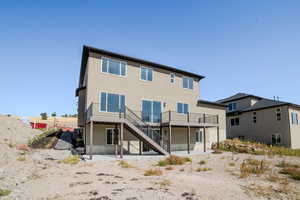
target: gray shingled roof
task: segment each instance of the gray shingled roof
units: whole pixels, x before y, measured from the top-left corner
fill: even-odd
[[[254,95],[243,93],[238,93],[230,97],[216,101],[218,103],[225,103],[227,102],[236,100],[245,98],[250,97],[261,99],[263,98]]]
[[[256,103],[252,106],[239,110],[237,110],[229,113],[240,112],[245,112],[258,110],[268,108],[287,105],[296,107],[300,108],[300,105],[294,104],[288,102],[284,102],[275,100],[269,99],[264,98],[249,94],[243,93],[238,93],[230,97],[217,101],[217,103],[222,103],[224,104],[228,102],[243,99],[248,97],[252,97],[258,99],[257,103]]]
[[[262,109],[265,108],[281,106],[289,104],[290,103],[285,102],[277,101],[269,99],[262,99],[260,100],[252,106],[248,108],[241,110],[243,112],[249,111]]]

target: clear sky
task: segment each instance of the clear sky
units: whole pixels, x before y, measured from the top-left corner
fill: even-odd
[[[243,1],[239,0],[207,0],[185,1],[180,0],[160,1],[95,1],[90,0],[70,1],[21,1],[10,0],[1,2],[0,9],[0,113],[22,115],[38,115],[42,112],[65,114],[77,113],[75,90],[78,84],[82,47],[84,44],[117,52],[169,65],[206,76],[201,82],[201,98],[212,101],[227,97],[238,92],[243,92],[270,98],[274,96],[279,96],[281,100],[300,104],[300,1],[260,0]]]

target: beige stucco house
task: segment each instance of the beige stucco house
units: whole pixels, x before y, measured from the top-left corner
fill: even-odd
[[[216,102],[227,105],[227,138],[239,138],[248,140],[252,140],[268,144],[279,145],[291,148],[300,148],[300,125],[298,121],[298,117],[300,114],[300,105],[259,97],[254,95],[240,93],[218,101]]]
[[[167,155],[174,151],[189,151],[194,150],[205,151],[214,143],[226,139],[226,106],[216,103],[199,100],[200,92],[199,88],[200,80],[204,78],[203,76],[164,65],[91,47],[84,46],[83,50],[79,84],[76,94],[78,98],[78,124],[84,134],[85,145],[87,154],[130,154],[139,154],[151,152]]]

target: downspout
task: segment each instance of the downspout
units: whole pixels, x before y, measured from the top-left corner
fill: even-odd
[[[289,148],[293,147],[292,146],[291,143],[292,141],[291,134],[290,119],[290,115],[289,108],[291,107],[287,106],[288,120],[288,124],[289,138]]]

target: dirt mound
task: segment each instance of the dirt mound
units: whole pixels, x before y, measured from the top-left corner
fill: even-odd
[[[23,144],[27,144],[28,140],[35,136],[36,135],[41,133],[41,131],[32,129],[30,126],[15,118],[2,115],[0,115],[0,141],[14,145]]]

